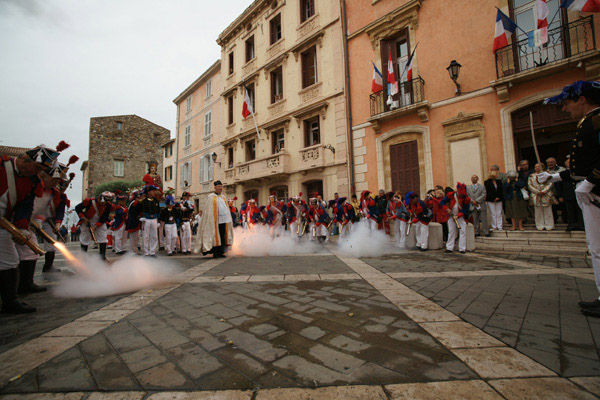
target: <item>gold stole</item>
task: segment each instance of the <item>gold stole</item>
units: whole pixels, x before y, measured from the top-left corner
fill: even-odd
[[[218,226],[218,203],[217,203],[219,195],[216,195],[213,199],[213,213],[214,217],[215,235],[215,245],[218,246],[222,245],[222,243],[220,243],[220,236]],[[225,236],[225,245],[227,245],[228,241],[228,229],[226,229]]]

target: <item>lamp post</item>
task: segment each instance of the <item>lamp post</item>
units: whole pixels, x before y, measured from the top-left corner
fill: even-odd
[[[457,81],[459,74],[461,66],[456,60],[452,60],[449,66],[447,67],[450,77],[456,86],[455,95],[458,95],[457,96],[461,94],[460,84],[457,83]]]
[[[221,162],[217,162],[217,156],[216,152],[214,152],[211,154],[211,158],[213,162],[213,164],[218,164],[219,166],[219,176],[221,172]],[[220,180],[220,177],[219,178]]]

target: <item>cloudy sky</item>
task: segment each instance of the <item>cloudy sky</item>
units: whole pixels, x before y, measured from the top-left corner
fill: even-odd
[[[81,162],[88,157],[89,118],[98,116],[136,114],[168,129],[174,138],[176,108],[171,101],[220,57],[220,49],[216,42],[217,36],[250,4],[252,0],[115,0],[0,0],[0,145],[30,147],[42,143],[54,147],[62,139],[72,145],[60,160],[65,160],[72,154],[77,154],[81,159],[71,170],[78,174],[68,194],[74,203],[81,201]]]

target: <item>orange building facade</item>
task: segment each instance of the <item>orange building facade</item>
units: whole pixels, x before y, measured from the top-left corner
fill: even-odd
[[[492,52],[497,7],[512,18],[526,32],[535,29],[536,0],[471,0],[459,1],[437,0],[341,0],[346,22],[348,89],[352,147],[351,157],[355,191],[384,189],[405,191],[414,190],[423,195],[435,185],[456,185],[457,181],[469,183],[471,175],[476,174],[483,180],[487,177],[491,165],[497,164],[503,172],[515,168],[520,159],[529,159],[531,168],[535,160],[530,124],[531,112],[540,158],[555,157],[562,166],[577,124],[558,106],[542,106],[543,99],[559,93],[564,86],[580,79],[597,80],[600,75],[600,60],[597,16],[559,10],[549,29],[547,45],[536,48],[520,30],[512,36],[507,47]],[[386,85],[388,57],[391,52],[395,76],[399,82],[399,93],[389,98]],[[373,66],[373,61],[383,76],[384,90],[378,93],[371,93]],[[456,87],[447,69],[453,59],[461,65]],[[406,81],[405,64],[415,49],[411,81]],[[558,8],[559,0],[548,0],[549,23]]]

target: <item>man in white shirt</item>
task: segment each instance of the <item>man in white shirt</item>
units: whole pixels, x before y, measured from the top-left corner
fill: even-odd
[[[226,198],[222,193],[223,187],[221,181],[214,181],[215,192],[208,195],[204,209],[200,227],[200,231],[196,241],[195,252],[202,252],[203,255],[212,254],[214,258],[218,258],[225,257],[226,247],[232,245],[233,241],[233,222]]]

